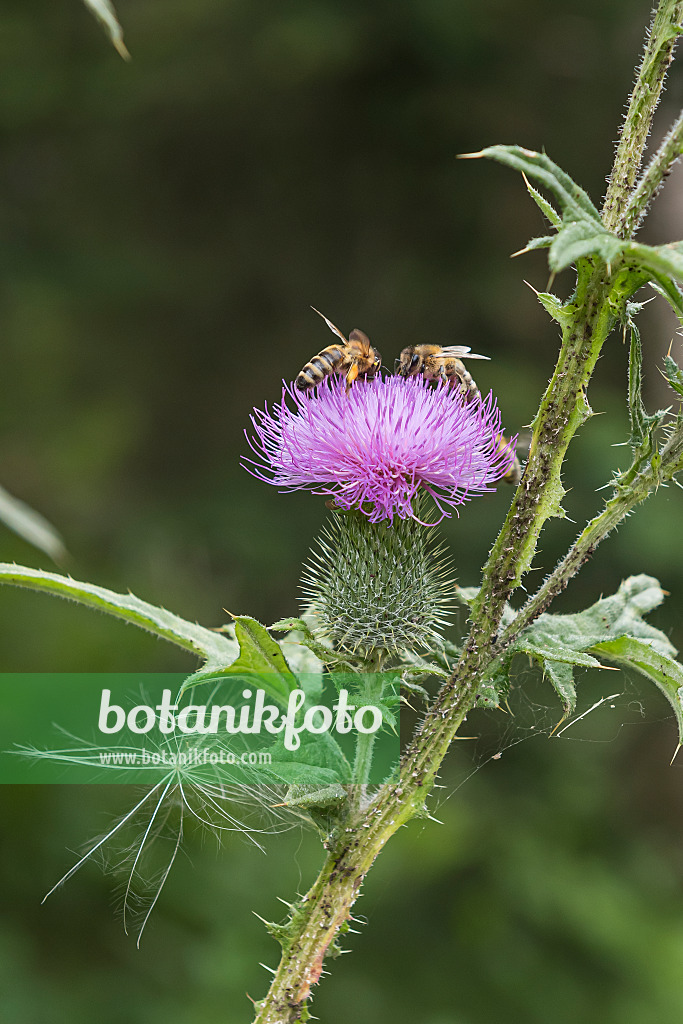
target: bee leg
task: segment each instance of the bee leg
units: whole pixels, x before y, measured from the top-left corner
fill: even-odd
[[[357,378],[359,373],[358,364],[354,362],[349,369],[346,378],[346,394],[348,394],[354,382]]]

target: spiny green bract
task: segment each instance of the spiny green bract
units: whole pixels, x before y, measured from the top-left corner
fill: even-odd
[[[434,530],[411,519],[394,519],[393,526],[383,523],[373,524],[360,512],[335,512],[318,541],[304,575],[302,585],[308,604],[317,617],[321,631],[339,650],[370,655],[376,651],[396,652],[444,645],[440,631],[448,622],[447,615],[453,600],[454,582],[449,573],[449,563],[440,544],[434,542]]]

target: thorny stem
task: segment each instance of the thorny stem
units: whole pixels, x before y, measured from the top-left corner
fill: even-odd
[[[504,650],[529,625],[544,611],[591,556],[598,545],[636,506],[646,500],[653,491],[670,481],[683,467],[683,427],[679,424],[666,442],[661,452],[661,458],[653,457],[645,468],[629,486],[617,491],[604,508],[583,530],[568,553],[538,590],[519,611],[514,620],[501,636],[494,650]]]
[[[623,237],[631,237],[640,225],[650,201],[654,198],[664,179],[683,152],[683,110],[665,137],[629,200],[623,215]]]
[[[425,814],[425,803],[452,740],[477,699],[478,681],[512,635],[498,639],[498,629],[506,602],[532,561],[541,527],[550,516],[559,514],[562,495],[560,472],[565,452],[576,430],[591,415],[584,393],[601,349],[619,314],[626,295],[620,295],[615,283],[620,267],[582,261],[574,300],[564,308],[563,341],[557,367],[536,416],[527,469],[484,571],[481,590],[472,610],[472,626],[461,659],[438,696],[402,758],[397,780],[383,785],[367,807],[354,809],[338,834],[329,837],[327,858],[318,879],[305,897],[294,907],[288,924],[279,929],[283,955],[266,998],[256,1005],[255,1024],[289,1024],[310,1019],[306,1002],[323,969],[323,961],[337,935],[345,927],[364,878],[389,837],[413,817]],[[605,227],[623,235],[627,227],[625,212],[641,161],[646,139],[672,53],[683,3],[660,0],[621,136],[603,212]],[[632,487],[636,500],[617,494],[579,538],[570,553],[523,611],[525,618],[537,614],[577,570],[600,538],[661,480],[644,478]],[[679,437],[670,451],[670,466],[683,464],[683,438]],[[632,209],[637,210],[657,176],[653,170]]]
[[[621,237],[626,237],[627,226],[624,219],[624,213],[640,167],[645,145],[651,126],[653,115],[658,104],[667,70],[673,58],[673,50],[680,31],[681,19],[683,15],[683,3],[678,0],[660,0],[650,27],[642,61],[623,124],[602,212],[603,222],[607,229],[615,232]]]

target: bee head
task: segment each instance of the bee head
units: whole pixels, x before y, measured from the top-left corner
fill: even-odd
[[[395,370],[399,376],[406,377],[413,376],[418,372],[420,361],[420,357],[413,347],[407,347],[402,351],[400,356],[395,362]]]

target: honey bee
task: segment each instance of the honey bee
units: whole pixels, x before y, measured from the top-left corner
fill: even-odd
[[[474,380],[462,361],[465,358],[471,359],[488,360],[489,357],[473,353],[468,346],[450,346],[444,347],[428,344],[405,347],[396,363],[396,369],[399,376],[406,377],[421,375],[428,381],[442,381],[452,386],[457,386],[468,400],[479,395],[479,390]]]
[[[427,381],[439,381],[459,389],[467,401],[481,397],[478,386],[462,361],[464,358],[471,359],[488,360],[489,357],[473,353],[468,346],[443,346],[428,344],[405,347],[396,361],[396,371],[398,375],[405,378],[420,375]],[[522,472],[519,460],[516,456],[514,462],[507,474],[503,478],[506,482],[516,486],[521,480]],[[502,433],[498,439],[498,446],[500,450],[508,446],[509,441]]]
[[[320,383],[325,377],[338,372],[346,375],[346,394],[360,375],[368,380],[373,379],[381,367],[381,354],[371,345],[367,336],[356,328],[351,332],[348,339],[318,310],[314,309],[325,321],[332,332],[340,339],[340,343],[332,344],[321,351],[306,364],[296,377],[296,387],[300,390],[305,391]]]

